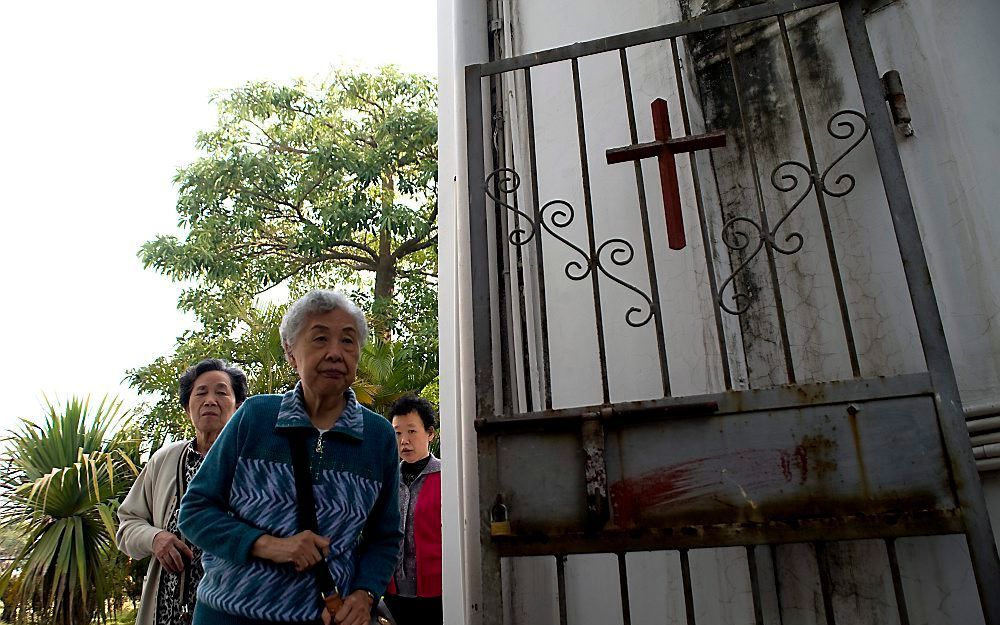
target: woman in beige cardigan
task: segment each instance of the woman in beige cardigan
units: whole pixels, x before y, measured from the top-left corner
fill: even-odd
[[[247,380],[243,371],[216,359],[207,359],[189,368],[179,379],[180,402],[195,428],[195,438],[166,445],[151,456],[118,511],[120,524],[117,536],[119,549],[134,559],[151,558],[144,584],[136,625],[188,625],[191,621],[198,583],[202,574],[200,551],[180,536],[177,526],[178,502],[205,455],[231,416],[247,396]]]

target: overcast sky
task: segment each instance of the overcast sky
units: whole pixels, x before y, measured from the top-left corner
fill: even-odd
[[[62,398],[72,394],[119,394],[131,404],[135,398],[121,383],[124,372],[171,350],[175,337],[192,323],[175,309],[178,288],[162,276],[142,268],[135,254],[143,241],[176,228],[174,172],[195,158],[195,133],[213,126],[216,109],[208,102],[212,92],[255,80],[322,79],[333,66],[373,67],[391,62],[408,71],[436,73],[436,17],[434,0],[298,1],[178,0],[168,3],[42,1],[0,3],[0,255],[4,357],[0,359],[0,433],[16,425],[18,417],[38,418],[42,394]]]

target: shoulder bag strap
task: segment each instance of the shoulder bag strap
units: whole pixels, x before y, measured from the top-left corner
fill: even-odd
[[[307,432],[303,430],[296,430],[288,435],[295,481],[298,526],[300,531],[308,530],[318,534],[318,528],[312,484],[309,454],[306,438]],[[343,602],[340,593],[324,560],[320,560],[312,569],[316,578],[322,599],[331,615],[336,614]]]

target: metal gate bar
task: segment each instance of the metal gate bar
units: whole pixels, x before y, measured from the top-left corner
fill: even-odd
[[[902,581],[895,544],[895,538],[887,538],[883,540],[886,550],[889,562],[897,608],[900,620],[900,625],[910,625],[904,590],[902,585]]]
[[[771,544],[767,546],[770,560],[772,564],[771,568],[774,583],[776,604],[777,610],[778,625],[783,625],[781,582],[778,568],[777,551],[777,545]]]
[[[583,57],[666,40],[677,37],[750,22],[783,14],[835,3],[838,0],[773,0],[762,4],[697,17],[687,20],[593,40],[554,48],[547,50],[493,61],[479,65],[468,66],[476,69],[477,74],[482,77]]]
[[[762,602],[760,589],[758,565],[756,555],[756,546],[752,545],[748,545],[744,547],[747,559],[751,587],[751,591],[755,621],[755,625],[764,625],[763,620]]]
[[[823,604],[826,621],[826,625],[836,625],[836,622],[832,598],[832,584],[829,565],[829,561],[826,554],[826,544],[818,541],[813,543],[814,555],[818,564],[819,578]]]
[[[592,265],[598,258],[587,152],[585,128],[578,59],[573,58],[571,62],[576,112],[581,171],[589,250],[589,264],[581,278],[589,272],[591,277],[596,324],[603,402],[610,403],[610,397],[606,348],[598,268]],[[583,268],[578,261],[573,261],[568,267],[575,263],[577,268]],[[573,279],[579,279],[570,275],[567,268],[567,276]]]
[[[537,292],[540,315],[541,355],[543,378],[542,386],[543,390],[544,409],[548,410],[552,409],[551,372],[544,262],[540,233],[536,232],[534,239],[535,262],[538,285]],[[535,225],[541,222],[539,203],[537,163],[535,139],[534,111],[530,68],[524,68],[524,77],[526,108],[526,118],[528,141],[528,155],[530,178],[530,191],[532,200],[532,213]]]
[[[702,194],[701,182],[697,158],[693,152],[689,154],[696,207],[712,301],[712,305],[725,389],[732,390],[733,386],[731,369],[721,310],[719,306],[718,282],[714,262],[715,247],[709,232],[708,222]],[[676,38],[670,38],[671,56],[678,93],[684,133],[688,136],[692,134],[692,128],[683,77],[681,71],[681,62]],[[622,55],[626,54],[623,48]],[[633,137],[633,143],[637,142]]]
[[[643,241],[650,289],[651,311],[654,317],[654,327],[659,358],[663,396],[671,396],[669,370],[664,334],[664,324],[658,282],[656,272],[642,165],[639,161],[634,161],[634,167],[640,219],[643,231]],[[630,75],[628,65],[627,52],[624,48],[619,51],[630,138],[632,144],[638,144],[638,137]]]
[[[631,625],[631,614],[626,555],[623,551],[616,554],[618,567],[621,602],[623,618],[623,625]]]
[[[809,543],[819,575],[820,593],[825,621],[830,625],[836,625],[836,612],[833,599],[833,581],[830,569],[828,550],[830,543],[822,540]],[[757,550],[758,546],[744,545],[751,592],[753,616],[755,625],[764,625],[763,599]],[[911,625],[902,585],[900,570],[893,538],[879,541],[885,546],[899,618],[899,625]],[[685,620],[688,625],[697,625],[689,550],[678,549],[683,596]],[[632,625],[631,600],[626,552],[616,552],[616,560],[621,601],[622,625]],[[557,602],[560,625],[568,625],[568,618],[565,564],[567,555],[555,555],[557,586]],[[781,584],[777,564],[778,560],[774,545],[768,545],[774,578],[774,597],[777,603],[777,623],[782,623]]]
[[[869,117],[878,120],[871,127],[872,138],[886,195],[927,365],[935,390],[942,437],[951,460],[952,475],[963,515],[969,549],[987,625],[1000,625],[1000,561],[994,541],[986,504],[973,458],[953,366],[911,198],[894,136],[866,26],[863,0],[844,0],[841,4],[842,17],[865,109]]]
[[[566,589],[565,578],[565,569],[566,555],[556,555],[557,575],[558,603],[559,612],[560,625],[567,625],[568,621],[567,612]]]
[[[739,69],[733,44],[732,27],[726,27],[724,31],[726,40],[726,49],[732,73],[738,109],[751,167],[760,228],[764,232],[771,233],[769,224],[760,181],[760,172],[754,148],[754,141],[746,111]],[[787,324],[780,286],[778,279],[774,253],[775,245],[763,245],[766,254],[769,277],[776,308],[776,314],[787,380],[789,384],[795,383],[796,379],[794,364],[788,335]],[[737,302],[738,309],[743,307],[738,303],[740,298],[735,282],[734,284],[734,298]],[[730,247],[742,250],[742,246],[729,244]],[[737,217],[729,220],[726,224],[734,224]],[[726,226],[723,226],[723,239],[725,239]],[[729,279],[733,279],[738,273],[734,272]],[[744,264],[750,261],[746,258]]]
[[[693,587],[691,577],[689,554],[687,549],[680,549],[679,553],[681,568],[685,609],[687,620],[687,625],[696,625],[693,591]]]
[[[813,184],[813,189],[822,223],[828,256],[835,289],[852,372],[855,378],[861,377],[857,348],[850,318],[849,309],[845,293],[834,239],[826,204],[826,195],[819,185]],[[778,15],[778,20],[785,57],[790,75],[804,143],[807,152],[810,173],[814,180],[821,180],[820,173],[804,103],[794,58],[791,47],[784,15]],[[780,164],[775,171],[781,168]]]

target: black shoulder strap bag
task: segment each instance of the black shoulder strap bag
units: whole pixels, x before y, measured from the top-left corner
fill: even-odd
[[[311,531],[319,535],[314,496],[312,486],[309,451],[307,442],[308,430],[296,429],[290,433],[288,437],[290,446],[296,492],[297,516],[299,531]],[[316,577],[321,597],[332,619],[343,603],[343,597],[323,559],[311,569]],[[378,608],[379,614],[372,617],[372,625],[395,625],[391,619],[386,617],[388,612],[380,601]]]

